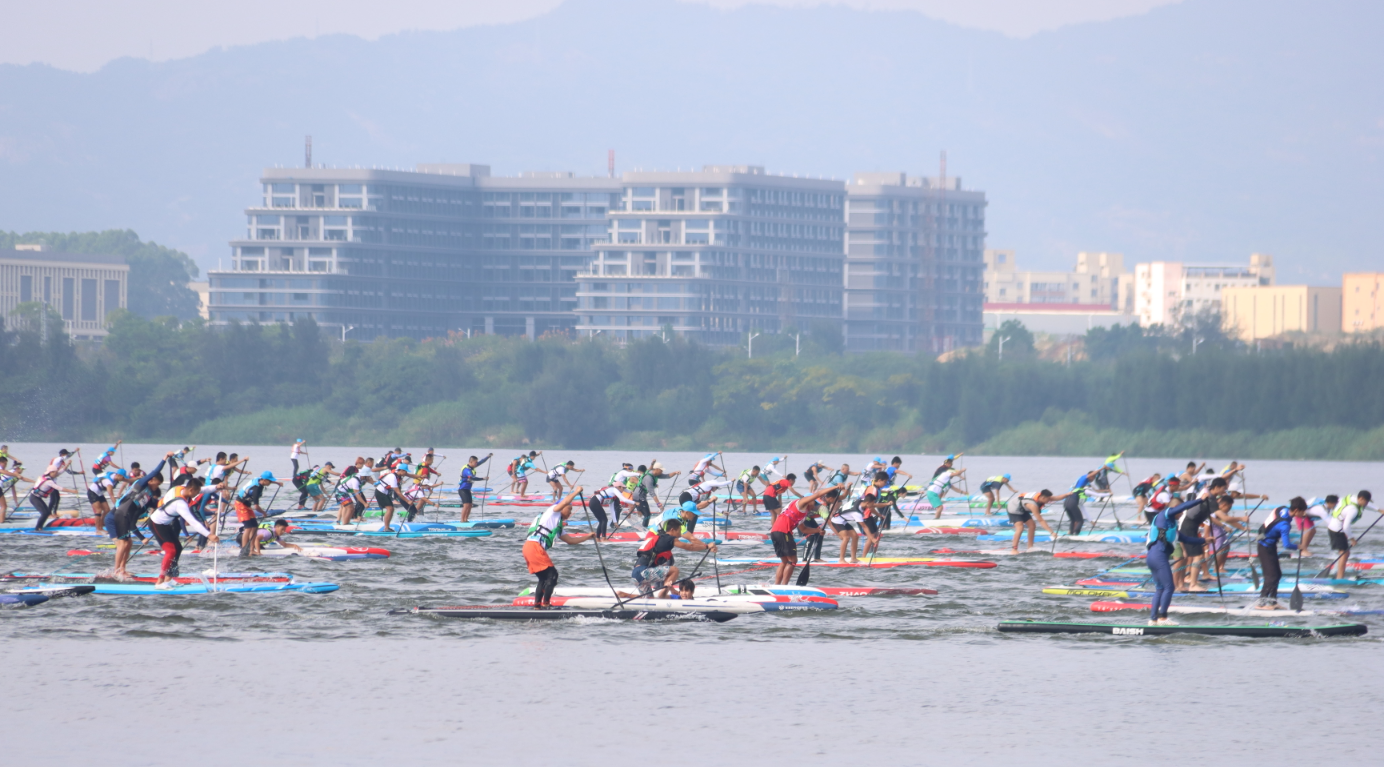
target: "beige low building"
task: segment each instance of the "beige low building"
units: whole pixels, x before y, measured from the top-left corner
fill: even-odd
[[[1343,314],[1341,327],[1343,332],[1370,332],[1384,327],[1384,273],[1346,273],[1343,278]]]
[[[1221,289],[1221,315],[1228,332],[1247,342],[1273,337],[1290,332],[1319,333],[1336,333],[1340,325],[1342,313],[1342,289],[1333,287],[1291,286],[1266,286],[1240,287],[1228,286]]]

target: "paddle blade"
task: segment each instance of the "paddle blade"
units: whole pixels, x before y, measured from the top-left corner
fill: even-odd
[[[799,573],[796,580],[796,585],[800,587],[807,586],[809,581],[811,562],[805,563],[803,568]]]
[[[1252,579],[1256,590],[1261,588],[1261,584],[1259,574],[1252,562],[1250,568]]]
[[[1303,610],[1304,600],[1300,587],[1295,585],[1295,587],[1290,598],[1290,609],[1294,611],[1299,611]]]

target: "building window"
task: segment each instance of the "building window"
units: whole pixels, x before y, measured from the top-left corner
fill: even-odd
[[[33,301],[33,277],[30,275],[22,275],[20,278],[20,302],[24,303]]]
[[[120,284],[119,280],[104,280],[104,303],[103,310],[107,316],[120,307]]]
[[[83,322],[93,322],[97,320],[97,304],[98,300],[97,279],[84,279],[81,282],[80,311],[80,317]]]
[[[63,319],[70,322],[74,319],[75,301],[75,291],[76,287],[74,278],[62,278],[62,298],[61,311]]]

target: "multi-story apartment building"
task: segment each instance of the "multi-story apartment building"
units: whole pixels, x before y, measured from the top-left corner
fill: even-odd
[[[1217,265],[1193,265],[1176,262],[1137,263],[1134,276],[1135,311],[1141,325],[1146,327],[1158,324],[1175,325],[1190,317],[1209,311],[1219,311],[1222,303],[1221,292],[1228,287],[1270,286],[1274,284],[1274,269],[1271,255],[1251,254],[1249,266]]]
[[[773,175],[756,166],[706,166],[701,172],[635,172],[623,174],[619,203],[610,207],[609,241],[598,245],[589,271],[579,275],[577,331],[584,335],[604,334],[621,340],[646,337],[669,325],[678,334],[714,345],[737,345],[748,331],[779,332],[793,327],[808,331],[819,320],[838,325],[841,318],[844,186],[842,182]]]
[[[123,258],[112,255],[53,252],[40,245],[21,245],[15,250],[0,251],[0,316],[9,318],[19,304],[41,302],[61,314],[65,332],[75,340],[97,340],[107,335],[106,315],[119,308],[126,308],[129,267]]]
[[[960,178],[909,178],[904,172],[858,173],[847,187],[847,230],[844,317],[846,348],[852,351],[888,350],[937,353],[982,342],[982,281],[986,199],[983,192],[962,189]]]
[[[490,177],[488,165],[420,165],[415,172],[311,167],[265,169],[262,201],[248,209],[245,237],[232,241],[232,269],[209,272],[211,322],[280,322],[306,316],[362,340],[388,336],[430,337],[460,331],[536,336],[550,330],[572,329],[575,321],[575,274],[586,269],[592,243],[605,239],[607,211],[619,196],[620,182],[605,178],[578,178],[569,173],[528,173],[512,178]]]

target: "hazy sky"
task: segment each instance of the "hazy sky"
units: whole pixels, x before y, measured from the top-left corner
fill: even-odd
[[[535,16],[561,4],[561,0],[393,0],[387,4],[371,0],[27,0],[0,0],[0,63],[25,64],[40,62],[75,71],[93,71],[113,59],[126,56],[162,60],[186,57],[214,48],[298,37],[345,33],[370,39],[405,30],[444,30],[465,26],[507,22]],[[1023,36],[1077,22],[1103,20],[1139,13],[1181,0],[834,0],[683,0],[730,8],[754,2],[787,6],[834,4],[863,8],[910,9],[962,25]]]

